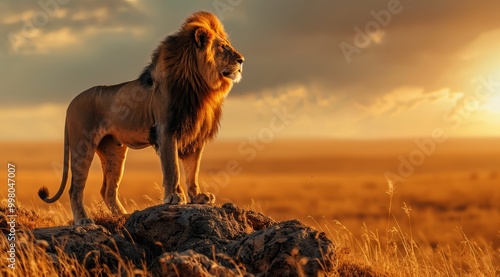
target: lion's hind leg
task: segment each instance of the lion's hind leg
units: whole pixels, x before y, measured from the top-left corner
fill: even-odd
[[[83,139],[79,145],[84,145],[87,147],[75,148],[71,148],[71,170],[72,174],[70,190],[69,190],[71,206],[74,218],[74,224],[79,225],[94,224],[93,220],[89,218],[84,208],[83,198],[85,185],[87,180],[90,167],[95,153],[95,149],[91,143]]]
[[[103,182],[101,190],[101,195],[104,201],[112,213],[117,214],[126,214],[127,212],[121,203],[118,198],[118,188],[122,178],[125,159],[128,148],[122,145],[117,145],[114,139],[110,136],[106,136],[101,141],[97,149],[97,153],[101,161],[103,172]]]

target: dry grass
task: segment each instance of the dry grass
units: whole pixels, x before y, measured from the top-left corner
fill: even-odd
[[[40,276],[77,276],[81,277],[102,276],[116,276],[106,265],[99,265],[90,271],[85,269],[84,265],[61,249],[56,247],[57,253],[57,258],[47,254],[43,248],[32,242],[31,238],[21,235],[19,237],[15,268],[14,269],[8,268],[8,262],[4,258],[0,263],[0,270],[1,276],[9,277]],[[119,269],[121,276],[133,276],[137,277],[148,276],[152,276],[148,271],[138,269],[122,260],[118,260],[120,264]],[[4,250],[7,246],[5,240],[1,238],[0,243]]]
[[[404,230],[396,219],[393,211],[389,209],[388,213],[389,217],[385,234],[380,234],[375,230],[369,230],[365,224],[362,236],[355,236],[348,228],[338,221],[329,221],[324,218],[318,221],[312,217],[317,229],[327,233],[337,247],[337,272],[331,276],[489,276],[494,277],[500,275],[500,249],[494,249],[491,244],[484,241],[477,242],[469,239],[460,227],[456,229],[457,233],[462,237],[462,241],[456,245],[448,245],[435,247],[427,243],[418,243],[413,239],[413,229]],[[38,246],[28,234],[22,232],[18,235],[16,265],[15,270],[9,269],[4,258],[0,263],[2,276],[109,276],[114,275],[105,264],[87,272],[83,265],[58,248],[58,259],[46,254],[43,247]],[[48,217],[39,216],[36,212],[22,207],[18,207],[19,230],[23,230],[42,227],[52,227],[62,224]],[[124,218],[117,218],[99,206],[94,208],[90,215],[96,222],[111,230],[117,231],[123,226]],[[119,259],[121,276],[152,276],[151,272],[139,269]],[[403,209],[409,223],[411,223],[411,208],[405,205]],[[3,249],[8,249],[7,240],[2,236],[0,243]],[[394,190],[388,189],[389,199],[393,197]],[[0,211],[5,212],[5,206],[1,205]],[[1,223],[1,227],[4,232],[6,227]],[[258,205],[254,204],[248,208],[254,208]]]
[[[413,236],[413,231],[411,227],[412,220],[411,218],[412,212],[411,208],[405,204],[402,209],[407,218],[410,228],[406,231],[397,220],[391,208],[393,203],[389,203],[388,218],[386,232],[382,234],[368,229],[365,224],[362,235],[357,237],[339,221],[327,222],[322,226],[318,223],[318,227],[327,232],[333,240],[338,250],[338,272],[344,272],[345,276],[366,276],[367,272],[373,276],[382,276],[386,273],[397,276],[500,276],[500,248],[494,248],[490,242],[470,240],[461,228],[457,227],[456,232],[463,239],[457,244],[446,244],[435,246],[423,241],[417,242]],[[395,192],[389,179],[389,188],[387,192],[391,201]]]
[[[500,144],[493,140],[469,141],[463,140],[451,141],[437,147],[437,152],[426,158],[425,163],[415,169],[415,173],[389,190],[383,172],[397,170],[399,155],[406,155],[416,148],[412,141],[369,142],[329,141],[301,142],[281,142],[264,145],[264,150],[258,151],[255,160],[248,161],[249,156],[238,152],[239,142],[212,143],[205,152],[200,179],[208,183],[208,190],[216,193],[219,203],[230,201],[261,212],[278,220],[297,218],[326,232],[338,247],[339,276],[377,276],[387,272],[397,276],[498,276],[500,272],[500,189]],[[30,144],[2,144],[0,148],[3,162],[11,161],[17,164],[18,201],[25,207],[36,211],[35,215],[25,210],[26,221],[22,224],[28,228],[43,227],[67,224],[71,217],[67,192],[57,204],[47,205],[34,197],[39,186],[47,185],[53,194],[59,184],[57,168],[62,156],[60,144],[46,144],[42,146]],[[161,202],[161,189],[156,184],[162,180],[158,159],[150,148],[142,151],[130,151],[120,192],[120,198],[129,212]],[[86,191],[85,201],[95,218],[101,218],[100,224],[109,224],[108,228],[119,228],[122,219],[106,222],[107,212],[103,207],[99,192],[102,175],[97,158],[92,167]],[[242,169],[239,174],[227,176],[221,173],[231,159],[237,161]],[[44,276],[30,274],[18,276]]]

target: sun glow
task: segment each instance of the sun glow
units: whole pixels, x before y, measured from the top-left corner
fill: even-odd
[[[484,107],[486,110],[492,113],[496,114],[500,114],[500,94],[495,94],[488,100]]]

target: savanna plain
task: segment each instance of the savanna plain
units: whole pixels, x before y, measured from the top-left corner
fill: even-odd
[[[448,138],[444,143],[437,143],[423,151],[413,139],[401,140],[285,140],[266,143],[251,141],[217,141],[207,145],[201,167],[200,179],[203,189],[216,194],[218,204],[229,202],[260,212],[277,220],[298,219],[326,233],[336,245],[339,259],[347,261],[399,276],[500,276],[500,139],[464,139]],[[3,175],[7,176],[7,162],[16,164],[16,197],[19,205],[44,217],[52,218],[50,225],[67,225],[71,218],[67,190],[57,204],[44,204],[36,194],[40,186],[47,186],[53,195],[58,188],[61,176],[62,142],[20,143],[0,143]],[[123,178],[119,191],[119,197],[129,212],[161,203],[162,196],[160,163],[152,148],[141,150],[129,150]],[[97,155],[91,168],[85,191],[85,203],[90,210],[106,210],[99,192],[103,177]],[[7,198],[7,185],[0,192],[2,199]]]

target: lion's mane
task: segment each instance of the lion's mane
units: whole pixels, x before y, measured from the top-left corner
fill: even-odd
[[[217,135],[222,114],[222,102],[225,96],[231,88],[232,83],[221,76],[216,68],[215,57],[211,46],[216,35],[226,40],[227,36],[220,21],[212,14],[205,12],[198,12],[188,18],[177,33],[169,36],[161,42],[152,55],[151,62],[144,70],[139,78],[144,85],[155,84],[157,89],[168,94],[168,131],[177,141],[180,158],[188,156]],[[201,27],[204,31],[207,45],[204,51],[200,50],[194,39],[196,30]]]

